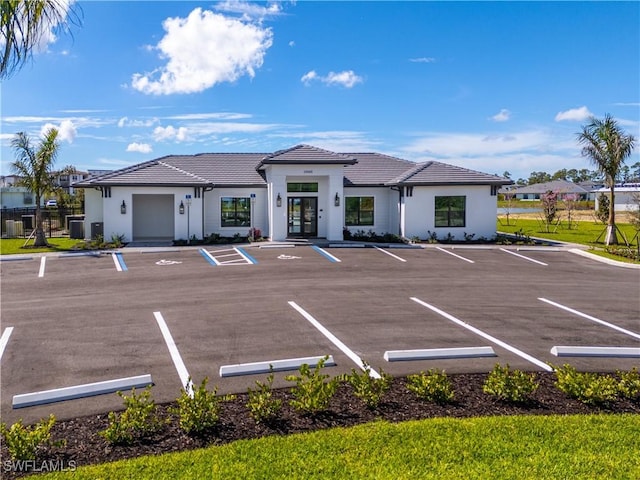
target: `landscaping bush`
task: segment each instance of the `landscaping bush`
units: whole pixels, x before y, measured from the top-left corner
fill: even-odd
[[[353,368],[350,375],[345,375],[341,378],[351,385],[355,396],[364,402],[368,408],[373,409],[377,407],[385,393],[388,391],[391,385],[392,377],[388,374],[380,370],[380,378],[375,378],[371,376],[371,369],[369,365],[364,363],[364,371],[359,371]]]
[[[535,379],[535,373],[528,374],[518,370],[511,370],[508,364],[503,368],[497,363],[494,368],[489,374],[483,386],[483,391],[488,394],[509,402],[521,403],[530,400],[530,395],[538,388],[538,384]]]
[[[255,382],[257,387],[255,390],[248,388],[248,400],[246,405],[252,418],[258,423],[265,423],[271,421],[277,417],[282,407],[282,401],[273,397],[272,385],[274,376],[272,369],[265,383],[258,381]]]
[[[339,381],[337,377],[325,382],[331,376],[321,373],[328,356],[318,361],[318,363],[313,372],[308,364],[303,364],[299,369],[299,375],[289,375],[284,378],[297,384],[291,390],[294,397],[289,404],[295,409],[306,413],[310,413],[314,414],[327,409],[330,401],[337,389]]]
[[[0,423],[0,435],[4,438],[4,442],[8,450],[9,454],[13,460],[35,460],[38,448],[51,444],[51,437],[50,432],[56,421],[55,416],[51,414],[47,420],[42,420],[31,426],[25,426],[22,422],[22,418],[8,428],[5,423]]]
[[[189,395],[188,386],[192,385],[190,380],[182,391],[180,396],[177,400],[178,408],[173,408],[169,411],[179,417],[179,424],[182,430],[189,434],[194,434],[201,433],[213,427],[218,423],[220,418],[221,402],[233,398],[233,396],[217,396],[217,386],[210,392],[206,387],[209,377],[205,377],[198,388],[192,388],[192,395]]]
[[[149,385],[141,394],[137,394],[134,387],[129,397],[118,391],[117,393],[123,400],[126,409],[122,413],[110,412],[108,416],[109,425],[106,429],[100,432],[100,435],[112,444],[131,444],[135,439],[144,437],[156,432],[162,427],[163,423],[158,414],[156,405],[151,396],[151,388]]]
[[[558,388],[569,396],[589,405],[599,405],[608,403],[614,401],[617,396],[619,388],[616,379],[610,376],[587,372],[577,372],[575,368],[568,364],[566,364],[561,367],[553,367],[558,381],[555,383]]]
[[[407,376],[407,388],[414,393],[420,398],[430,402],[434,402],[442,404],[447,403],[453,400],[455,394],[450,380],[444,371],[439,372],[431,368],[427,373],[423,372],[413,375]]]
[[[640,399],[640,375],[636,367],[627,372],[621,371],[616,371],[619,378],[618,389],[619,394],[624,398],[627,398],[632,400],[636,399]]]

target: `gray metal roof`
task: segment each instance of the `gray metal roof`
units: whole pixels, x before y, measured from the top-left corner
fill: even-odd
[[[331,164],[344,165],[344,186],[433,185],[456,184],[509,184],[508,179],[438,162],[417,163],[378,153],[336,153],[306,145],[299,145],[273,154],[257,153],[206,153],[194,155],[170,155],[74,183],[74,187],[116,186],[266,186],[263,165],[294,164]]]

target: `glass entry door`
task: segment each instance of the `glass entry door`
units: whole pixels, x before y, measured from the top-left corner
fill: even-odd
[[[317,236],[317,197],[288,197],[288,236],[297,237],[313,237]]]

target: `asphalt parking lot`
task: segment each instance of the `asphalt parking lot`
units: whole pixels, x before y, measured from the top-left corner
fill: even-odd
[[[148,374],[153,378],[153,396],[159,403],[176,399],[188,375],[197,384],[205,377],[223,393],[244,392],[266,374],[221,377],[219,368],[242,364],[331,355],[336,365],[326,369],[331,374],[348,373],[362,361],[393,375],[404,375],[434,368],[449,372],[489,372],[497,362],[533,372],[551,368],[547,365],[570,363],[581,370],[612,371],[640,366],[640,359],[632,356],[558,357],[550,352],[554,346],[618,347],[640,353],[640,270],[616,267],[580,257],[562,249],[468,248],[437,247],[420,249],[322,248],[307,246],[264,248],[243,246],[176,249],[123,249],[119,254],[36,256],[0,262],[1,300],[1,415],[4,422],[37,420],[53,412],[60,419],[122,408],[122,401],[113,393],[17,409],[13,409],[13,396]],[[424,356],[417,361],[386,361],[384,353],[415,351]],[[491,347],[494,356],[448,356],[455,348],[470,352]],[[285,386],[284,373],[277,373],[275,386]],[[426,358],[444,348],[441,358]]]

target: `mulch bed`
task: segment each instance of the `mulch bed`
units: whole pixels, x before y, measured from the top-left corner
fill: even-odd
[[[422,401],[406,387],[406,377],[394,378],[390,391],[385,395],[381,404],[374,410],[370,410],[354,395],[349,385],[341,384],[328,410],[315,415],[305,415],[294,410],[288,403],[291,397],[290,389],[274,390],[274,396],[283,400],[283,407],[277,419],[269,424],[256,424],[246,408],[247,394],[240,394],[233,400],[223,403],[220,422],[216,427],[204,435],[192,436],[185,434],[179,427],[177,419],[167,411],[176,403],[157,405],[162,416],[172,420],[151,436],[127,446],[113,446],[97,433],[108,426],[107,414],[83,417],[57,422],[52,429],[52,440],[66,440],[66,446],[42,448],[35,464],[50,461],[66,466],[71,461],[80,466],[124,459],[224,444],[241,439],[250,439],[273,435],[284,435],[334,427],[348,427],[380,419],[392,422],[440,417],[468,417],[506,415],[533,415],[611,413],[640,413],[640,400],[619,400],[605,406],[589,406],[568,397],[554,386],[556,377],[553,373],[539,372],[537,376],[539,386],[529,402],[522,405],[501,401],[483,392],[481,388],[488,374],[458,374],[449,376],[455,391],[454,402],[442,405]],[[2,478],[18,478],[24,474],[18,472],[6,472],[3,467]],[[5,445],[0,448],[0,459],[9,459]]]

